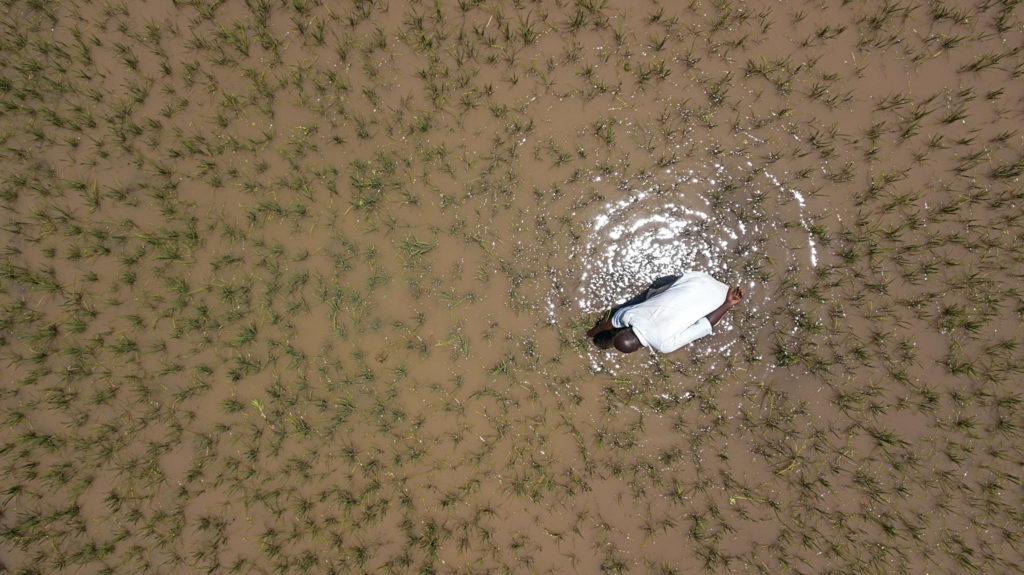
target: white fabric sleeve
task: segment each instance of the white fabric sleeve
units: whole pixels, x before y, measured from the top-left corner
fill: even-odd
[[[712,327],[710,322],[706,317],[702,317],[696,322],[680,332],[660,342],[656,345],[651,341],[653,347],[662,353],[669,353],[678,349],[690,343],[695,340],[708,335],[712,334]]]
[[[625,328],[629,324],[626,324],[624,319],[625,313],[633,306],[626,306],[618,310],[612,315],[611,320],[612,326],[616,328]]]

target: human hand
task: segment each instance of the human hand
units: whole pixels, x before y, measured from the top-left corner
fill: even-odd
[[[729,307],[733,307],[737,304],[743,299],[744,295],[742,288],[740,286],[736,286],[729,289],[727,296],[726,303]]]

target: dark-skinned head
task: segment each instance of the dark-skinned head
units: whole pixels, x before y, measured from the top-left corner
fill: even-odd
[[[613,341],[614,347],[619,351],[625,353],[631,353],[643,346],[639,339],[630,327],[620,331],[614,336]]]

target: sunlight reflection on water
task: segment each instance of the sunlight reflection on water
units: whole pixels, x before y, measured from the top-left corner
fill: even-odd
[[[574,294],[568,293],[581,313],[598,313],[635,295],[656,278],[689,270],[706,271],[724,282],[749,286],[754,295],[744,303],[750,313],[757,314],[765,294],[759,293],[752,277],[745,277],[743,265],[764,260],[770,246],[773,256],[772,267],[780,270],[793,263],[816,266],[817,257],[803,195],[785,186],[780,179],[763,170],[754,178],[744,177],[750,173],[750,163],[745,161],[747,169],[714,164],[702,175],[692,169],[672,171],[641,181],[625,181],[604,193],[609,199],[589,206],[573,217],[589,223],[589,232],[570,253],[568,274],[578,286]],[[595,348],[591,356],[597,370],[619,371],[621,360]],[[731,346],[731,340],[706,353],[723,353]],[[761,212],[761,204],[753,200],[757,196],[771,198]],[[595,180],[596,185],[610,186]]]
[[[628,190],[620,197],[589,208],[597,213],[581,215],[591,222],[590,233],[572,255],[579,279],[575,302],[582,312],[596,312],[636,294],[655,278],[688,270],[706,271],[725,281],[742,279],[736,267],[736,247],[739,243],[756,244],[772,234],[777,236],[769,241],[786,241],[775,233],[781,222],[773,217],[750,220],[743,217],[742,202],[756,193],[789,197],[797,200],[798,218],[807,251],[806,262],[814,267],[817,260],[814,242],[809,232],[803,196],[797,191],[785,187],[777,177],[766,172],[755,183],[747,184],[732,177],[725,166],[715,163],[710,174],[703,177],[690,170],[683,172],[666,171],[669,181],[650,181],[637,186],[627,181],[619,186]],[[724,203],[710,192],[724,184],[731,186],[731,196]],[[794,259],[804,250],[791,250]],[[607,195],[620,195],[617,190]],[[790,262],[775,262],[782,266]]]

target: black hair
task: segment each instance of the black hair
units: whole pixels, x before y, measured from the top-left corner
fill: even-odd
[[[597,334],[593,338],[593,342],[595,346],[601,349],[608,349],[612,347],[613,343],[613,339],[618,330],[607,330]]]

